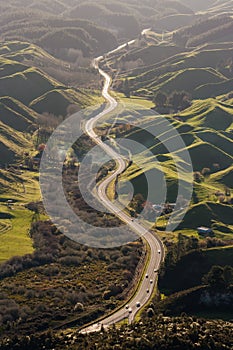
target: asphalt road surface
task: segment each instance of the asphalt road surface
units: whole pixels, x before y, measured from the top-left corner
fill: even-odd
[[[99,67],[99,62],[103,59],[103,55],[94,60],[93,65],[105,79],[102,94],[108,103],[106,109],[86,122],[85,127],[85,131],[93,140],[97,144],[110,156],[117,161],[117,166],[115,171],[97,186],[97,195],[105,207],[120,218],[124,222],[135,232],[146,240],[150,248],[149,260],[144,273],[142,277],[138,288],[128,303],[120,309],[98,322],[90,325],[82,329],[80,333],[88,333],[101,330],[101,326],[106,328],[109,326],[122,320],[128,318],[129,323],[131,323],[140,309],[148,302],[157,284],[158,270],[164,257],[164,248],[162,243],[158,236],[151,232],[137,220],[134,220],[123,211],[119,210],[119,206],[109,200],[106,193],[109,185],[116,176],[122,173],[126,166],[126,160],[108,145],[102,142],[100,138],[94,133],[94,127],[98,120],[115,109],[118,105],[117,101],[109,94],[109,89],[111,85],[111,77]],[[125,47],[128,44],[125,44],[120,46],[116,49],[110,52],[111,53],[115,52]],[[128,43],[129,45],[135,42],[135,40],[133,40]],[[143,34],[145,34],[147,30],[143,30]]]

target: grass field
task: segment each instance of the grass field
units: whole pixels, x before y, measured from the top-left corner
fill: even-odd
[[[0,234],[1,238],[0,243],[0,263],[1,263],[15,255],[24,255],[33,251],[33,242],[29,236],[29,232],[33,218],[33,213],[24,207],[24,205],[32,201],[36,201],[40,200],[40,193],[38,179],[38,175],[33,172],[23,172],[20,179],[23,180],[24,184],[15,182],[10,184],[10,189],[0,195],[0,211],[1,215],[6,214],[13,217],[8,219],[0,219],[0,228],[1,226]],[[10,204],[11,210],[7,205],[7,200],[12,200],[14,204]]]

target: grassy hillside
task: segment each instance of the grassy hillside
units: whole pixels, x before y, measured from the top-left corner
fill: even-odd
[[[200,286],[203,277],[213,265],[232,265],[233,247],[233,158],[232,147],[233,107],[232,82],[233,76],[232,1],[169,0],[159,1],[149,0],[111,1],[41,0],[11,0],[0,3],[0,278],[0,349],[80,348],[179,349],[210,348],[214,350],[223,345],[230,350],[229,324],[186,318],[180,320],[152,317],[157,310],[166,313],[178,305],[178,311],[185,311],[186,301],[196,301],[196,294],[206,288]],[[112,333],[102,332],[98,335],[80,336],[67,329],[68,336],[63,343],[63,333],[59,333],[59,341],[52,331],[45,335],[40,332],[57,327],[80,326],[110,312],[131,296],[133,286],[138,280],[145,257],[141,240],[116,249],[95,250],[66,239],[46,217],[41,204],[31,203],[31,211],[26,208],[28,203],[41,201],[37,169],[32,170],[33,157],[38,150],[32,142],[44,143],[55,125],[72,110],[79,110],[100,101],[100,90],[103,84],[97,72],[90,66],[92,58],[104,54],[104,59],[101,64],[112,76],[117,98],[123,100],[123,108],[116,117],[108,134],[113,147],[118,151],[117,136],[133,140],[146,147],[135,146],[128,167],[118,178],[118,184],[123,193],[119,198],[125,201],[129,196],[128,181],[134,186],[133,200],[128,205],[131,214],[143,221],[140,212],[144,207],[148,215],[144,222],[160,235],[166,246],[167,259],[159,272],[159,287],[166,295],[189,288],[196,290],[186,291],[173,298],[165,297],[165,307],[160,309],[151,302],[145,324],[132,324],[129,328],[113,329]],[[78,166],[64,170],[65,192],[76,213],[89,223],[106,227],[119,224],[119,220],[112,215],[94,211],[83,199],[77,185]],[[179,179],[185,194],[193,183],[193,195],[185,217],[174,232],[166,232],[166,225],[176,199],[181,208],[175,208],[179,214],[186,203],[186,198],[178,197],[178,169],[182,170]],[[187,164],[180,155],[185,150],[190,153],[194,173],[186,174]],[[81,156],[92,142],[86,139],[76,145],[76,151]],[[135,42],[112,54],[106,53],[121,43],[134,38]],[[198,233],[198,226],[210,227],[212,232],[205,236]],[[151,176],[152,185],[149,192],[145,175]],[[12,337],[16,334],[28,334],[28,340]],[[139,102],[139,107],[124,105],[128,101]],[[101,131],[103,137],[109,121],[107,117]],[[139,117],[131,124],[133,111]],[[164,199],[160,193],[166,186],[167,192]],[[156,209],[155,203],[160,204],[161,216]],[[180,147],[176,146],[180,138],[185,142]],[[168,130],[164,129],[165,121],[170,123]],[[157,138],[153,136],[158,130],[162,130]],[[187,91],[177,104],[183,90]],[[148,32],[140,33],[145,28],[150,28]]]
[[[1,155],[0,164],[3,166],[13,162],[21,157],[22,157],[24,150],[28,150],[33,147],[32,146],[32,142],[28,140],[28,139],[24,133],[17,130],[5,124],[1,121],[0,122],[0,145]],[[17,114],[13,113],[13,118],[18,118]]]
[[[233,106],[230,104],[224,102],[224,103],[215,99],[208,99],[203,101],[201,100],[197,100],[192,103],[192,106],[179,114],[180,118],[183,122],[187,122],[196,127],[200,127],[204,129],[214,129],[219,131],[222,130],[226,130],[231,127],[233,120]]]
[[[150,32],[138,40],[136,45],[106,57],[105,68],[117,73],[114,88],[127,95],[146,98],[152,100],[157,93],[163,93],[168,96],[163,109],[155,105],[155,110],[165,115],[180,134],[190,154],[194,171],[200,172],[200,180],[194,182],[193,202],[182,225],[194,233],[198,224],[210,226],[216,224],[219,228],[215,233],[220,235],[223,239],[230,240],[232,236],[223,235],[224,227],[231,232],[230,220],[231,216],[231,206],[220,204],[215,192],[224,193],[226,186],[232,189],[232,126],[233,119],[232,98],[232,58],[233,50],[231,29],[232,25],[232,18],[229,13],[231,4],[228,2],[210,3],[202,4],[197,1],[194,10],[202,10],[195,15],[186,12],[185,16],[175,14],[168,16],[161,16]],[[148,132],[133,127],[130,132],[122,134],[144,145],[158,158],[162,165],[168,188],[167,198],[173,202],[177,188],[177,175],[172,157],[164,145],[150,135],[150,130],[156,130],[156,124],[161,119],[151,116],[150,121],[142,120],[141,124]],[[135,149],[135,155],[132,164],[121,177],[121,185],[124,189],[125,181],[130,180],[134,185],[136,193],[142,193],[146,199],[147,193],[143,171],[148,174],[154,171],[158,172],[159,168],[154,157],[150,157],[144,152]],[[191,102],[189,107],[173,108],[170,96],[176,91],[180,92],[186,90],[188,98]],[[163,27],[170,16],[172,30],[177,26],[181,25],[180,29],[172,32]],[[179,15],[181,20],[189,15],[193,19],[186,25],[178,24]],[[201,172],[205,167],[210,172],[208,176],[203,176]],[[167,134],[166,140],[175,144],[176,140]],[[180,151],[174,153],[175,162],[179,162]],[[159,221],[159,228],[163,227],[164,218]],[[213,9],[208,12],[209,5],[213,5]],[[206,204],[209,200],[211,204]]]
[[[66,89],[55,89],[48,92],[35,99],[30,102],[30,107],[39,113],[42,113],[46,111],[50,113],[54,113],[56,115],[66,115],[68,106],[72,104],[76,104],[80,106],[88,105],[91,96],[86,93],[81,91],[77,91]]]
[[[163,92],[170,93],[176,90],[180,91],[185,90],[191,92],[200,86],[208,82],[211,83],[217,83],[222,82],[226,79],[212,69],[197,69],[193,68],[191,69],[187,69],[183,71],[179,71],[171,77],[166,78],[166,76],[163,77],[163,82],[157,85],[156,81],[152,83],[149,87],[152,87],[155,92],[158,90]]]
[[[192,52],[188,51],[184,53],[177,53],[182,50],[172,44],[171,45],[159,46],[152,45],[140,50],[133,50],[126,54],[122,55],[119,59],[123,59],[123,65],[122,78],[129,77],[131,91],[139,96],[152,95],[158,91],[167,93],[184,90],[191,92],[194,97],[199,98],[206,98],[228,93],[232,88],[232,80],[229,71],[223,67],[219,69],[218,64],[231,59],[233,51],[231,45],[228,45],[228,49],[203,50]],[[133,63],[137,61],[140,57],[140,67],[134,68]],[[161,54],[162,53],[167,56],[164,61]]]
[[[205,250],[198,252],[191,252],[188,254],[183,256],[179,262],[168,270],[163,277],[160,278],[160,288],[168,294],[194,287],[202,284],[202,278],[205,274],[209,272],[210,268],[214,265],[225,266],[232,266],[232,261],[233,247],[228,247],[226,248],[216,248]],[[190,271],[192,271],[192,280],[190,277]],[[174,274],[176,275],[176,279],[173,278]]]
[[[59,100],[59,104],[54,104],[54,107],[50,106],[46,101],[35,110],[41,113],[48,112],[65,115],[67,106],[76,103],[81,107],[86,106],[91,103],[90,95],[88,95],[83,91],[76,89],[68,88],[45,72],[46,70],[53,72],[57,70],[62,78],[65,73],[67,63],[56,59],[45,51],[36,46],[29,43],[16,41],[2,43],[0,47],[4,53],[1,55],[0,66],[1,67],[0,74],[1,85],[0,90],[0,96],[9,96],[19,101],[26,106],[37,104],[42,100],[46,100],[46,96],[51,94],[59,96],[62,98],[53,97],[51,104]],[[69,68],[68,76],[77,73]],[[23,59],[23,63],[19,63]]]
[[[226,169],[217,173],[212,175],[211,177],[213,181],[217,181],[224,184],[229,187],[232,188],[233,180],[233,166],[231,166]]]
[[[225,94],[232,90],[233,79],[231,79],[226,81],[217,83],[207,83],[202,86],[200,86],[195,89],[194,96],[197,98],[206,98],[210,96],[216,96],[220,95]]]
[[[1,128],[0,139],[1,159],[0,161],[2,165],[12,163],[21,157],[25,151],[32,149],[32,139],[28,137],[35,131],[38,117],[38,113],[48,112],[57,115],[66,115],[68,105],[75,104],[81,108],[94,102],[95,97],[90,99],[90,95],[81,90],[68,88],[37,68],[12,60],[10,57],[17,58],[20,62],[20,57],[26,52],[31,51],[31,60],[35,53],[35,60],[43,62],[53,61],[58,65],[57,61],[43,51],[26,43],[16,42],[5,42],[1,47],[3,53],[0,59],[0,123]]]
[[[29,7],[27,1],[17,2],[10,0],[8,4],[2,4],[2,17],[0,14],[0,22],[1,28],[0,35],[5,39],[10,40],[14,39],[28,41],[41,45],[52,53],[61,58],[67,58],[69,49],[81,50],[85,56],[91,56],[95,53],[102,53],[115,47],[118,39],[132,38],[140,33],[141,28],[152,26],[156,19],[164,15],[175,14],[189,14],[193,11],[183,3],[176,1],[167,1],[163,7],[160,3],[154,3],[148,2],[145,4],[132,1],[126,4],[122,1],[109,1],[99,0],[95,2],[90,1],[78,4],[75,2],[62,0],[54,2],[52,6],[48,0],[39,3],[32,1]]]
[[[218,223],[216,227],[215,234],[224,240],[229,241],[232,239],[232,233],[233,227],[231,226],[232,206],[219,203],[218,198],[215,194],[218,190],[221,193],[225,191],[226,186],[232,189],[232,183],[231,181],[233,157],[232,150],[232,135],[230,131],[232,123],[232,106],[226,102],[222,102],[221,99],[215,99],[199,100],[193,101],[192,106],[180,113],[178,120],[172,116],[165,116],[181,136],[189,152],[192,162],[194,172],[200,172],[204,169],[209,170],[209,176],[203,176],[200,173],[200,181],[194,181],[193,201],[180,227],[183,231],[191,229],[193,234],[196,232],[196,228],[201,225],[213,227]],[[160,117],[152,112],[149,119],[145,117],[140,121],[137,127],[133,127],[129,132],[124,132],[123,135],[143,145],[152,152],[153,156],[148,157],[148,151],[142,151],[140,147],[134,149],[133,162],[120,178],[119,185],[123,191],[126,183],[129,179],[135,187],[134,193],[142,193],[144,198],[148,198],[146,181],[143,174],[150,176],[165,176],[167,184],[167,200],[173,203],[176,199],[177,187],[177,170],[175,164],[179,163],[179,166],[186,168],[180,158],[181,153],[184,149],[175,151],[171,156],[168,150],[163,144],[165,142],[172,144],[177,144],[176,136],[172,136],[169,132],[160,136],[163,137],[163,143],[159,140],[154,138],[150,132],[156,131],[156,126],[161,126],[165,117]],[[156,204],[160,200],[155,187],[150,193],[150,200]],[[157,226],[162,230],[164,226],[167,218],[163,217],[157,221]],[[184,189],[189,181],[182,173],[181,178],[184,182]],[[126,119],[131,117],[127,113],[119,116],[119,123],[121,118]],[[224,233],[224,227],[231,232],[230,236]],[[141,107],[137,107],[140,112],[145,115],[145,110]],[[139,129],[141,125],[144,129]]]
[[[18,171],[12,168],[7,170],[0,170],[0,182],[1,186],[0,203],[0,210],[1,214],[0,223],[1,230],[0,257],[0,264],[13,256],[21,256],[33,252],[33,243],[29,235],[29,231],[33,220],[33,212],[25,208],[25,204],[26,204],[32,201],[40,201],[40,193],[38,180],[36,174],[32,172],[26,172]],[[8,199],[12,202],[8,207],[7,203]],[[44,217],[42,214],[41,219]]]
[[[195,222],[196,227],[201,226],[205,226],[210,227],[215,222],[221,222],[226,225],[232,225],[232,221],[233,209],[230,205],[225,205],[209,202],[200,203],[193,206],[187,213],[185,217],[184,223],[180,224],[180,228],[193,228]],[[230,227],[230,231],[233,229]]]

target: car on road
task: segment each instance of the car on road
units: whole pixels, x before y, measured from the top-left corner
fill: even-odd
[[[148,274],[146,274],[145,277],[148,278]]]
[[[154,272],[157,273],[158,271],[158,269],[154,269]]]
[[[150,281],[151,285],[153,282],[152,278]]]
[[[147,293],[149,293],[149,289],[147,289]]]
[[[129,305],[128,304],[124,307],[127,309],[129,309]]]
[[[158,250],[159,255],[161,252],[161,250]]]
[[[132,313],[132,308],[129,308],[128,311],[130,313]]]
[[[137,302],[136,305],[138,307],[140,307],[140,302]]]

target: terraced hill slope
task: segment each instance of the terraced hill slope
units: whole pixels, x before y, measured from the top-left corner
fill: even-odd
[[[76,105],[76,108],[80,109],[95,102],[95,94],[90,95],[87,91],[68,87],[41,70],[46,66],[51,66],[55,69],[62,67],[64,63],[56,59],[45,51],[34,45],[24,42],[14,41],[6,42],[0,42],[0,118],[1,130],[0,135],[1,165],[9,164],[22,157],[23,153],[33,148],[32,135],[37,127],[39,114],[48,113],[63,117],[67,115],[67,108],[71,105]]]

